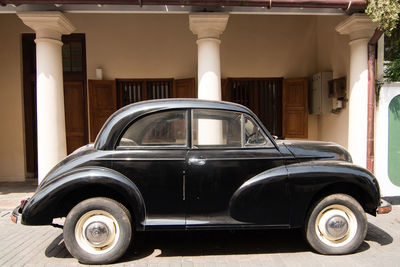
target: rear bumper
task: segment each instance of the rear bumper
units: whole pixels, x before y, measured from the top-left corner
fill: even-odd
[[[17,224],[18,224],[22,223],[20,221],[21,216],[20,209],[20,205],[16,207],[13,211],[10,216],[11,216],[11,221]]]
[[[377,209],[377,214],[386,214],[392,211],[392,205],[388,202],[382,199],[381,200],[381,204]]]
[[[16,223],[17,224],[21,224],[21,222],[22,212],[24,208],[30,199],[31,198],[27,198],[27,199],[21,201],[21,205],[17,206],[13,211],[11,214],[11,218],[12,222]]]

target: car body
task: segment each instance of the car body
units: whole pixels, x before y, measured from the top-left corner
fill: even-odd
[[[320,247],[307,237],[312,247],[321,253],[330,254],[340,254],[354,251],[354,241],[357,248],[364,238],[366,231],[365,212],[375,216],[377,212],[384,213],[389,211],[390,205],[382,207],[378,182],[372,173],[362,167],[352,164],[351,156],[344,148],[333,143],[274,139],[256,116],[246,107],[234,103],[185,99],[166,99],[141,102],[124,107],[112,115],[104,125],[93,144],[78,149],[53,168],[40,184],[34,195],[13,212],[14,220],[19,220],[26,225],[38,225],[51,224],[54,217],[66,217],[64,228],[64,239],[71,254],[86,263],[106,263],[115,261],[125,252],[127,245],[114,252],[121,242],[129,243],[133,231],[211,229],[234,229],[305,228],[306,233],[316,237],[314,226],[329,239],[320,241]],[[132,232],[120,224],[120,216],[131,226]],[[130,237],[121,241],[122,230]],[[119,214],[112,214],[118,207],[122,208]],[[361,233],[351,233],[354,228]],[[318,205],[322,205],[318,214]]]

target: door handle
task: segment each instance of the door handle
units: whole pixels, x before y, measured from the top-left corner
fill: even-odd
[[[206,164],[206,159],[202,158],[189,158],[189,165],[194,165],[201,166]]]

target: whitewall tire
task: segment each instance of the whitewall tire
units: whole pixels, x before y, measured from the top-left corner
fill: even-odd
[[[132,233],[131,220],[131,216],[128,210],[121,204],[111,199],[99,197],[88,199],[79,203],[71,210],[66,218],[64,228],[64,242],[69,252],[82,263],[91,264],[105,264],[114,262],[120,258],[126,251],[130,244]]]
[[[365,237],[367,232],[367,219],[364,211],[360,204],[351,196],[344,194],[334,194],[326,197],[314,204],[309,213],[305,226],[305,235],[308,242],[313,249],[322,254],[348,254],[353,252],[359,248]]]

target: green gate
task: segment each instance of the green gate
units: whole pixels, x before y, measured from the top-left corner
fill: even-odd
[[[391,181],[394,185],[400,186],[400,94],[392,99],[389,105],[389,116],[388,150],[388,174]]]

